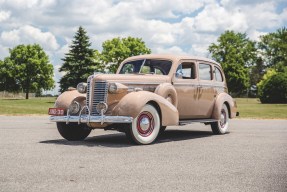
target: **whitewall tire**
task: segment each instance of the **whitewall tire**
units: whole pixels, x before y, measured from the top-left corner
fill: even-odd
[[[211,124],[211,128],[214,134],[224,134],[228,131],[229,125],[229,112],[227,107],[224,103],[221,109],[220,120],[216,122],[212,123]]]
[[[160,131],[160,118],[157,109],[153,106],[149,104],[146,104],[143,108],[139,114],[133,121],[129,129],[126,133],[127,137],[133,142],[137,144],[150,144],[154,142],[158,136]]]

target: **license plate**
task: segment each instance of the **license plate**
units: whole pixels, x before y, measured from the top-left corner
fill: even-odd
[[[48,114],[50,115],[57,116],[63,116],[64,114],[64,109],[62,108],[49,108]]]

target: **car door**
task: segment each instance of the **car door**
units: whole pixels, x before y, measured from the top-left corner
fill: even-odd
[[[203,62],[199,61],[198,64],[198,77],[199,81],[198,98],[197,102],[198,108],[198,114],[200,118],[210,118],[212,113],[215,101],[216,93],[214,88],[213,75],[213,67],[211,63]]]
[[[183,60],[185,61],[180,61],[178,67],[176,71],[176,74],[173,80],[173,85],[177,92],[179,117],[181,119],[186,119],[197,118],[198,116],[198,108],[197,104],[198,96],[198,88],[199,84],[197,75],[197,71],[196,62],[192,60]]]

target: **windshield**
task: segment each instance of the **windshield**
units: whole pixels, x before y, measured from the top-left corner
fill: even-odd
[[[146,59],[141,59],[143,60],[139,60],[129,61],[123,64],[123,65],[120,71],[120,74],[153,74],[164,75],[168,75],[169,72],[171,68],[172,62],[168,60],[164,60]]]

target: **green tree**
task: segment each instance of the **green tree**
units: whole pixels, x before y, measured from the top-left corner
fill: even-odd
[[[250,79],[251,91],[249,96],[257,96],[258,87],[256,86],[258,82],[260,82],[265,72],[266,68],[266,67],[262,58],[260,57],[259,56],[255,64],[256,65],[254,65],[250,67]]]
[[[217,43],[213,43],[209,46],[208,51],[212,54],[212,58],[221,64],[226,76],[229,91],[232,95],[237,96],[243,94],[250,86],[250,67],[254,65],[258,59],[257,58],[257,54],[256,43],[248,39],[245,33],[236,33],[232,31],[226,31],[217,39]]]
[[[18,82],[17,84],[15,77],[14,79],[15,72],[14,74],[14,64],[8,59],[10,58],[6,58],[5,61],[6,62],[0,61],[0,91],[17,92],[20,90],[20,86]]]
[[[90,75],[99,68],[95,59],[97,52],[90,48],[91,44],[88,37],[86,32],[83,27],[80,26],[74,37],[74,39],[70,48],[69,52],[65,54],[65,58],[63,59],[64,63],[58,71],[67,73],[60,79],[60,91],[63,92],[70,87],[76,87],[79,82],[85,82]]]
[[[258,93],[259,97],[261,97],[263,93],[263,89],[268,81],[271,77],[277,74],[278,73],[274,70],[276,69],[270,68],[263,76],[259,83],[257,83]]]
[[[278,71],[283,71],[285,70],[283,69],[287,67],[287,28],[283,27],[283,28],[277,30],[276,32],[265,35],[260,37],[259,47],[262,52],[261,54],[263,55],[264,61],[266,66],[275,68]]]
[[[264,103],[287,103],[287,73],[281,72],[277,72],[271,71],[271,73],[267,73],[267,75],[270,77],[267,77],[259,83],[259,97],[261,102]]]
[[[21,90],[25,91],[27,100],[31,91],[38,92],[42,89],[47,90],[54,88],[53,71],[53,65],[49,63],[49,59],[43,49],[37,44],[33,45],[19,45],[14,48],[9,50],[10,52],[10,56],[5,58],[3,63],[1,65],[1,82],[3,82],[1,85],[1,90],[5,90],[17,92]]]
[[[143,40],[140,38],[129,37],[125,38],[121,38],[117,37],[119,38],[114,38],[110,40],[105,41],[102,45],[103,49],[101,54],[101,58],[103,62],[107,67],[107,69],[111,72],[116,72],[117,69],[121,62],[128,57],[138,55],[147,54],[151,53],[151,49],[147,48]]]

